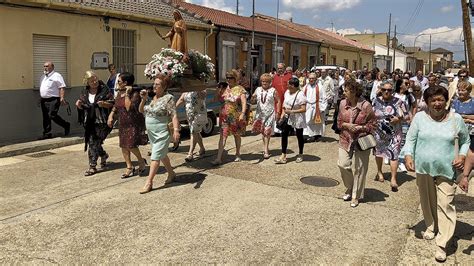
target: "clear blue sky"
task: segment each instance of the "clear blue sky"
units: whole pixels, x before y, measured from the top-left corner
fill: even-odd
[[[414,37],[421,33],[428,33],[445,32],[432,35],[432,49],[440,47],[453,51],[457,60],[464,59],[463,45],[461,41],[462,21],[460,0],[280,0],[280,18],[287,18],[292,17],[294,22],[330,29],[333,25],[335,30],[342,33],[354,33],[367,31],[380,32],[388,32],[389,13],[392,13],[392,35],[395,25],[397,25],[398,39],[407,46],[413,46]],[[190,2],[228,11],[235,12],[237,0],[187,0]],[[278,0],[255,0],[256,12],[272,16],[276,16]],[[252,0],[239,0],[240,15],[250,16],[252,12]],[[428,49],[429,36],[420,36],[417,40],[416,45]]]

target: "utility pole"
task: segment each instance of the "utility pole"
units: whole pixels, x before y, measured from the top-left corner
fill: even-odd
[[[239,0],[236,0],[236,15],[239,15]]]
[[[430,33],[429,49],[429,73],[433,72],[432,71],[432,60],[431,56],[432,58],[431,49],[432,51],[431,42],[432,44],[431,40],[432,36]]]
[[[277,10],[276,23],[276,27],[275,44],[275,67],[277,67],[278,61],[278,32],[279,14],[279,1],[281,0],[277,0]]]
[[[470,22],[468,2],[465,0],[461,0],[463,24],[464,39],[466,47],[468,60],[468,61],[465,62],[468,64],[470,74],[474,74],[474,59],[472,55],[472,37],[471,26]]]
[[[393,62],[392,73],[395,69],[395,65],[396,55],[396,44],[394,48],[393,46]],[[392,40],[392,46],[394,43],[394,39],[395,39],[397,34],[397,30],[396,30],[397,28],[395,24],[394,33],[394,38]]]
[[[388,30],[387,43],[387,59],[389,58],[390,54],[389,55],[390,47],[390,43],[391,27],[391,14],[390,12],[389,19],[389,26]],[[388,69],[387,70],[388,72]]]

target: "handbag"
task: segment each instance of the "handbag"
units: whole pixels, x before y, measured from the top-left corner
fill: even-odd
[[[288,126],[289,115],[287,114],[285,114],[281,119],[277,121],[276,126],[276,128],[282,131]],[[299,91],[298,91],[295,96],[295,98],[290,109],[291,111],[293,108],[298,95]]]
[[[368,135],[361,137],[358,138],[357,141],[359,145],[359,148],[364,151],[375,147],[376,145],[376,140],[374,136],[372,134],[368,134]]]
[[[377,143],[375,137],[371,134],[370,133],[366,135],[358,138],[357,141],[358,144],[360,149],[363,151],[374,148],[375,147]],[[353,122],[355,122],[360,112],[360,110],[354,118]]]

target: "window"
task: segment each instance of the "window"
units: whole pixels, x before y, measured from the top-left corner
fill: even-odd
[[[321,56],[320,60],[321,58],[321,63],[322,65],[326,65],[327,63],[326,59],[326,55],[327,54],[323,53],[322,52]]]
[[[293,60],[292,65],[293,70],[296,71],[299,67],[299,56],[293,56]]]
[[[345,68],[349,68],[349,61],[347,59],[344,59],[343,63],[344,61],[344,66]]]
[[[223,60],[222,61],[222,66],[221,77],[224,81],[226,72],[230,70],[236,66],[236,62],[235,61],[236,59],[235,42],[223,41],[222,50],[222,56]]]
[[[113,53],[113,63],[116,67],[118,73],[125,72],[129,72],[133,74],[135,71],[135,31],[131,30],[113,29],[112,37],[113,41],[112,43]]]
[[[33,34],[33,69],[34,87],[39,88],[40,86],[40,79],[43,73],[43,65],[46,61],[50,61],[55,65],[55,70],[62,75],[67,86],[68,82],[67,54],[67,37],[62,36],[58,36],[42,35]]]
[[[311,67],[315,66],[317,62],[316,61],[316,56],[309,56],[309,66]]]
[[[357,67],[358,63],[357,65],[357,60],[354,60],[353,63],[353,70],[357,70],[358,68]]]
[[[337,62],[336,64],[337,60],[337,57],[335,56],[333,56],[331,57],[332,61],[332,65],[337,65]]]

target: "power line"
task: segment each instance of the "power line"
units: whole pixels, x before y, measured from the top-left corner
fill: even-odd
[[[408,27],[410,27],[410,25],[413,25],[420,11],[423,4],[424,0],[419,0],[416,7],[415,8],[409,19],[404,27],[402,31],[408,31]]]
[[[450,32],[461,29],[462,31],[462,29],[463,28],[460,27],[456,28],[440,32],[426,33],[421,33],[424,35],[430,35],[430,34],[432,35],[441,34],[445,33]],[[417,36],[421,34],[417,34],[401,33],[396,33],[400,35],[411,36]]]

